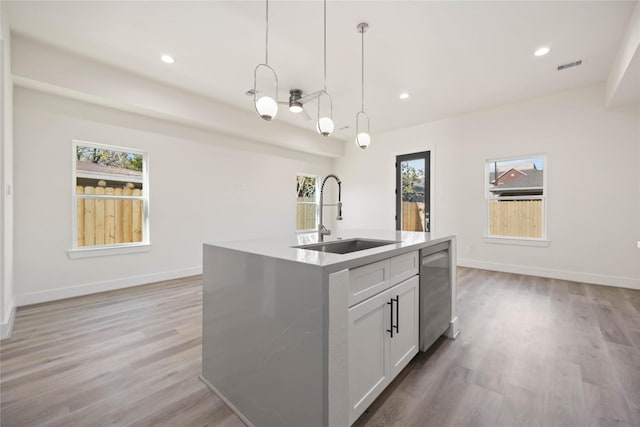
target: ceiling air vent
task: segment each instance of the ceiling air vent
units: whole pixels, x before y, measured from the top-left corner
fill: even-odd
[[[584,62],[582,60],[578,60],[573,62],[572,62],[557,66],[557,70],[560,71],[569,68],[579,66]]]

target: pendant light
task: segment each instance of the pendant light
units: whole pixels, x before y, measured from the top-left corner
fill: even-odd
[[[254,106],[257,113],[263,120],[270,121],[277,115],[278,109],[277,97],[278,91],[278,79],[276,73],[268,64],[268,40],[269,18],[269,1],[266,0],[266,27],[265,50],[265,63],[257,65],[254,71],[254,85],[253,90]],[[262,68],[272,73],[275,83],[275,92],[273,97],[266,95],[262,95],[262,92],[257,89],[257,77],[258,71]],[[258,98],[258,93],[261,93],[260,98]]]
[[[362,104],[361,111],[356,114],[356,137],[355,141],[357,146],[362,149],[366,149],[370,144],[371,140],[370,133],[370,129],[369,116],[364,111],[364,34],[368,29],[368,23],[361,23],[356,26],[358,31],[362,36]],[[360,117],[366,119],[366,129],[360,127]]]
[[[332,119],[332,101],[331,97],[326,90],[326,77],[327,73],[326,58],[326,0],[324,0],[324,70],[323,89],[318,96],[318,119],[316,129],[322,136],[327,137],[334,131],[334,123]],[[321,101],[324,96],[329,99],[329,116],[323,115],[321,118]]]

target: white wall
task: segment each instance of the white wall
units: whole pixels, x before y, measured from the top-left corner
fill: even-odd
[[[323,174],[332,173],[332,159],[221,135],[169,122],[111,109],[28,89],[15,88],[15,287],[17,304],[21,305],[95,291],[201,272],[202,243],[208,241],[233,240],[293,233],[295,229],[295,200],[294,187],[296,172]],[[73,139],[119,145],[148,151],[150,167],[150,234],[152,247],[151,252],[83,259],[68,259],[67,252],[71,245],[72,210],[71,143]],[[259,119],[253,116],[248,126]]]
[[[637,1],[634,9],[630,17],[628,25],[623,39],[621,43],[615,59],[610,68],[606,84],[606,102],[609,107],[628,105],[635,102],[637,103],[640,98],[640,81],[637,79],[640,74],[640,1]]]
[[[10,335],[11,327],[15,313],[14,308],[13,285],[13,197],[11,193],[13,182],[13,121],[12,117],[13,105],[13,86],[11,73],[10,36],[8,18],[6,11],[7,3],[3,1],[0,5],[0,26],[1,30],[0,45],[0,56],[1,60],[0,73],[0,133],[0,163],[2,167],[0,174],[0,307],[0,338],[4,338]]]
[[[608,110],[604,107],[604,85],[598,85],[373,136],[371,147],[364,152],[350,143],[345,151],[345,156],[337,161],[336,169],[343,182],[344,220],[340,227],[349,228],[357,227],[384,228],[394,227],[394,165],[395,155],[433,149],[435,200],[432,209],[435,231],[440,234],[457,233],[459,264],[483,268],[612,285],[640,288],[640,251],[635,245],[640,236],[640,174],[639,169],[640,109],[638,105]],[[549,247],[516,246],[486,243],[483,238],[485,205],[484,169],[485,159],[524,155],[545,152],[548,156],[548,225]]]
[[[255,112],[241,110],[200,94],[185,91],[101,62],[69,52],[47,44],[22,37],[14,33],[11,41],[12,53],[12,71],[15,85],[61,94],[68,97],[189,126],[243,139],[323,156],[337,157],[343,154],[343,143],[335,138],[323,138],[309,126],[305,129],[294,127],[279,119],[269,122],[255,119]]]

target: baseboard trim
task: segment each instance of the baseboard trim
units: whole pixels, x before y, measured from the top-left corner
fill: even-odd
[[[235,406],[210,383],[200,375],[198,377],[202,383],[208,387],[216,396],[222,400],[229,409],[245,423],[247,427],[255,427],[254,424],[249,421]]]
[[[16,305],[12,304],[9,316],[6,323],[0,323],[0,341],[11,337],[12,332],[16,314]]]
[[[458,258],[457,262],[457,266],[510,273],[535,276],[593,284],[626,288],[640,290],[640,279],[636,279],[629,277],[600,275],[573,271],[552,269],[520,265],[497,263]]]
[[[161,281],[202,274],[202,266],[190,268],[121,278],[107,281],[91,283],[67,288],[61,288],[39,292],[15,295],[16,306],[18,307],[69,298],[126,288]]]

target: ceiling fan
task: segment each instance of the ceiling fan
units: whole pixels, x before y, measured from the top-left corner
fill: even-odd
[[[306,120],[311,120],[311,117],[308,113],[304,108],[304,104],[315,99],[317,99],[321,92],[322,91],[317,91],[303,96],[302,90],[298,89],[291,89],[289,92],[290,94],[288,102],[284,101],[279,101],[280,104],[289,104],[289,110],[294,113],[298,113],[302,112]]]
[[[303,117],[307,120],[311,120],[311,117],[308,112],[304,109],[304,105],[308,102],[318,98],[322,91],[318,91],[308,94],[304,95],[302,89],[290,89],[290,95],[288,101],[278,101],[278,104],[287,105],[289,106],[289,111],[296,113],[302,113]],[[244,93],[248,96],[254,96],[254,89],[249,89]]]

